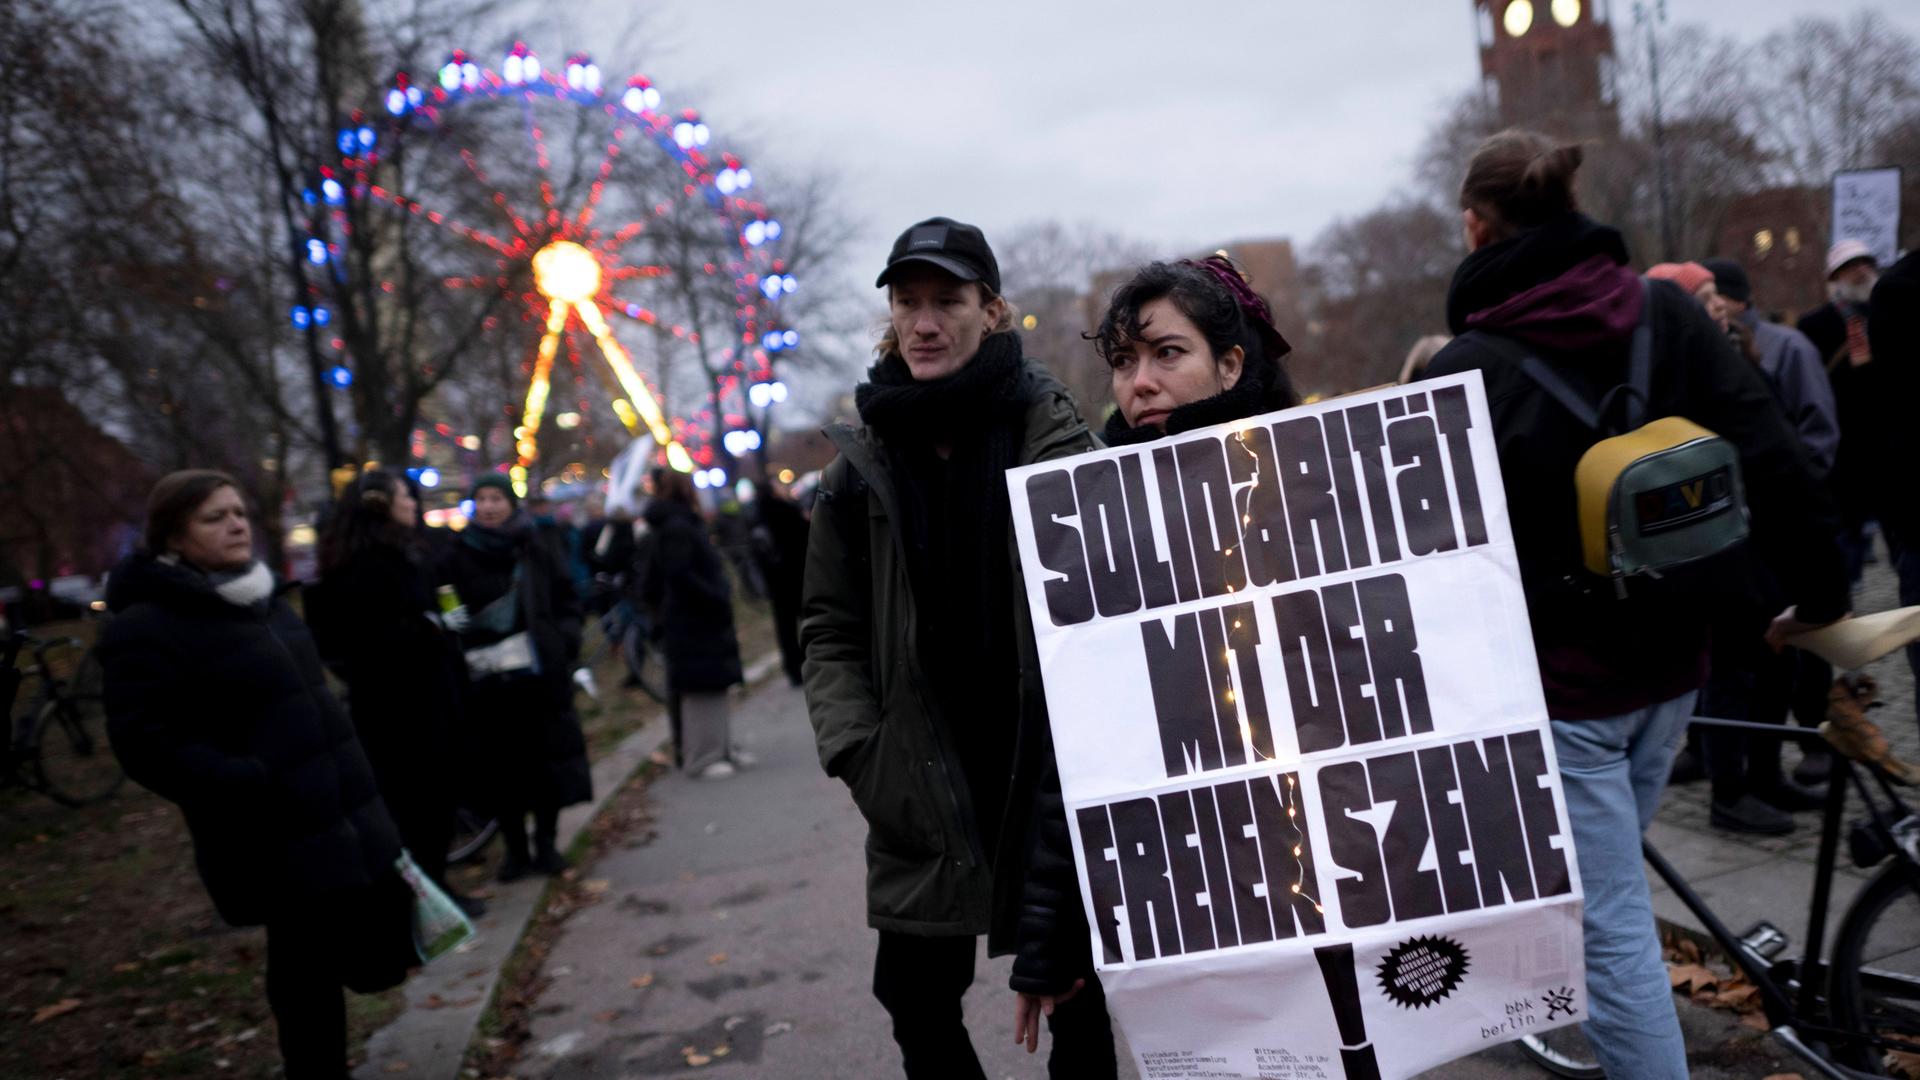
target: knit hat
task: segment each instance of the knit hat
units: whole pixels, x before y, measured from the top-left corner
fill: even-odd
[[[480,477],[474,484],[472,490],[469,494],[469,498],[475,498],[481,489],[490,488],[498,489],[508,499],[509,503],[517,507],[519,500],[511,482],[507,476],[497,473],[489,473]]]
[[[1651,266],[1645,274],[1649,278],[1673,282],[1691,296],[1703,285],[1716,279],[1714,273],[1698,263],[1688,262],[1686,263],[1662,263]]]
[[[1826,261],[1826,275],[1828,279],[1850,264],[1862,260],[1877,263],[1871,249],[1864,242],[1854,239],[1843,239],[1830,246]]]
[[[1715,279],[1718,291],[1722,296],[1742,304],[1750,304],[1752,295],[1751,283],[1747,273],[1736,260],[1724,258],[1701,260],[1701,265],[1710,271]]]

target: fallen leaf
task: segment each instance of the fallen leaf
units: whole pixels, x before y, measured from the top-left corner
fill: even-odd
[[[713,1060],[711,1056],[704,1054],[695,1053],[685,1056],[686,1063],[690,1066],[697,1067],[707,1065]]]
[[[727,1056],[730,1052],[730,1047],[725,1044],[721,1044],[714,1047],[711,1053],[713,1057],[722,1057]]]
[[[383,1067],[383,1071],[387,1073],[399,1073],[408,1071],[410,1068],[410,1062],[402,1060],[390,1062]]]
[[[1757,1011],[1741,1015],[1739,1023],[1755,1030],[1765,1032],[1771,1029],[1770,1023],[1763,1012]]]
[[[584,892],[594,895],[603,894],[611,888],[611,882],[607,879],[589,879],[581,883],[581,887]]]
[[[431,1010],[436,1010],[445,1007],[446,1003],[440,994],[436,993],[431,993],[422,1002],[420,1007]]]
[[[117,964],[112,967],[112,972],[121,974],[135,972],[141,969],[141,964],[137,962],[126,962]]]
[[[1791,1073],[1782,1073],[1770,1074],[1762,1080],[1804,1080],[1803,1075],[1797,1072]]]
[[[730,1032],[742,1024],[746,1022],[746,1018],[741,1016],[735,1015],[727,1018],[723,1024],[723,1030]]]
[[[36,1024],[73,1012],[82,1006],[82,1000],[77,998],[67,998],[53,1004],[42,1007],[34,1013],[29,1023]]]
[[[1715,1005],[1743,1011],[1751,1005],[1757,1004],[1756,999],[1759,993],[1759,988],[1752,984],[1743,982],[1722,989],[1713,999]]]
[[[1708,968],[1696,963],[1671,965],[1669,970],[1670,984],[1675,991],[1690,992],[1715,986],[1718,982],[1718,976]]]
[[[655,977],[653,973],[649,972],[630,979],[630,987],[637,989],[641,989],[652,985]]]
[[[618,1019],[621,1014],[619,1010],[609,1010],[595,1014],[594,1018],[597,1022],[604,1023],[611,1023]]]
[[[774,1037],[792,1031],[793,1027],[792,1023],[787,1021],[778,1021],[767,1026],[763,1031],[763,1037]]]
[[[714,953],[707,958],[707,961],[710,966],[719,966],[725,964],[728,959],[728,954],[724,951]]]

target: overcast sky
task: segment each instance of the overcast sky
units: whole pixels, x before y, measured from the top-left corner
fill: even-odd
[[[697,106],[721,142],[738,130],[764,149],[759,178],[777,186],[780,166],[830,158],[867,233],[851,256],[856,268],[878,267],[894,234],[918,218],[941,212],[980,224],[990,236],[1035,220],[1090,221],[1176,251],[1248,237],[1287,236],[1304,243],[1337,217],[1369,210],[1406,184],[1420,139],[1448,101],[1478,78],[1476,31],[1470,0],[1160,0],[1056,0],[874,3],[827,0],[668,0],[642,8],[641,64],[675,107]],[[1838,14],[1876,7],[1907,32],[1920,37],[1920,0],[1669,0],[1669,18],[1755,39],[1803,14]],[[633,19],[632,0],[586,0],[566,15],[576,26]],[[1612,0],[1621,49],[1632,29],[1630,0]]]

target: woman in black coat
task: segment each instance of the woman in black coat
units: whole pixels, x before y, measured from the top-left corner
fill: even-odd
[[[452,835],[462,761],[455,740],[466,674],[456,633],[467,624],[465,608],[440,611],[419,530],[418,502],[406,476],[374,468],[349,485],[337,503],[321,548],[321,583],[306,590],[305,614],[324,657],[349,685],[348,706],[384,798],[413,861],[472,916],[484,912],[483,902],[457,894],[446,882],[446,855]]]
[[[519,506],[507,478],[496,474],[484,478],[474,486],[474,518],[445,556],[440,578],[453,586],[469,617],[461,635],[470,677],[467,713],[479,754],[477,783],[500,822],[508,853],[497,875],[502,882],[515,880],[534,870],[557,875],[568,865],[555,845],[559,809],[592,799],[591,777],[583,733],[574,708],[572,670],[581,646],[582,608],[557,539],[549,537]],[[534,817],[533,848],[529,853],[526,816]]]
[[[1209,426],[1239,421],[1299,404],[1281,360],[1290,350],[1265,304],[1225,256],[1147,265],[1115,291],[1093,342],[1109,368],[1116,405],[1102,436],[1110,446],[1137,445]],[[1044,761],[1035,802],[1028,875],[1022,887],[1011,986],[1018,994],[1015,1039],[1037,1049],[1039,1016],[1084,993],[1103,1001],[1089,950],[1090,935],[1081,901],[1058,772],[1047,726],[1038,725],[1035,745],[1020,752],[1040,754]],[[1084,1074],[1114,1076],[1112,1058]]]
[[[675,470],[656,468],[652,474],[653,497],[644,514],[652,536],[651,562],[644,576],[644,602],[653,615],[654,630],[663,638],[669,689],[669,702],[682,769],[701,779],[724,779],[751,762],[731,746],[727,691],[744,680],[733,619],[730,584],[720,555],[708,537],[690,477]]]
[[[276,595],[274,577],[253,555],[246,506],[231,478],[197,469],[161,479],[148,503],[147,549],[128,558],[110,576],[108,603],[116,615],[100,641],[109,734],[117,757],[133,779],[180,806],[192,835],[198,869],[218,911],[229,924],[267,926],[267,990],[289,1079],[345,1077],[347,1038],[342,985],[365,993],[396,985],[416,959],[411,938],[411,893],[394,868],[402,846],[348,714],[329,691],[315,646],[300,618]]]

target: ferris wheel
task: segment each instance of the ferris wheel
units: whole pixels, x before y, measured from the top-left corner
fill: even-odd
[[[725,416],[728,397],[763,408],[787,397],[773,370],[775,356],[798,346],[798,333],[780,323],[778,302],[798,286],[778,252],[783,226],[755,196],[756,178],[737,156],[713,148],[710,130],[693,109],[666,112],[660,90],[642,75],[609,89],[598,66],[584,53],[550,67],[522,42],[503,56],[498,73],[458,49],[425,82],[399,72],[383,95],[386,134],[361,116],[338,133],[339,164],[324,169],[315,199],[333,207],[344,231],[348,198],[387,205],[446,231],[472,261],[469,272],[444,275],[448,288],[499,288],[521,307],[522,319],[501,321],[501,333],[524,325],[531,358],[514,431],[511,480],[521,492],[537,459],[562,347],[578,369],[597,361],[608,380],[607,405],[632,437],[650,436],[665,463],[702,481],[724,482],[706,426],[671,416],[613,327],[623,319],[699,346],[701,332],[660,313],[630,293],[672,275],[700,274],[731,303],[720,329],[732,338],[705,343],[724,367],[701,416]],[[697,265],[672,265],[647,244],[650,227],[696,218],[709,240]],[[446,165],[441,171],[382,167],[415,144],[432,147]],[[338,256],[337,246],[317,235],[306,240],[309,262],[322,267]],[[723,439],[729,454],[757,447],[759,434],[748,427]],[[294,312],[316,321],[326,314],[319,306]],[[486,112],[479,122],[461,123],[463,113]]]

